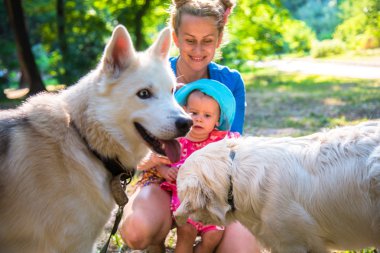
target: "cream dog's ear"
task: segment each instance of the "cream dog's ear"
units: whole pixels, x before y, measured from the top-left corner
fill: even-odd
[[[184,200],[180,205],[176,211],[175,210],[174,215],[177,225],[181,226],[181,225],[185,224],[190,214],[191,210],[188,209],[189,205],[188,200]]]
[[[210,200],[208,192],[206,192],[204,188],[196,177],[186,179],[186,185],[180,185],[178,189],[178,195],[181,202],[180,206],[177,209],[174,214],[176,218],[177,224],[183,222],[182,225],[185,222],[189,215],[200,209],[205,209],[207,204]]]
[[[226,146],[227,148],[231,150],[235,150],[239,144],[240,139],[238,138],[230,138],[232,139],[227,139],[225,140]]]
[[[212,220],[215,221],[215,225],[226,225],[226,215],[230,208],[227,206],[220,205],[213,202],[211,202],[208,206],[207,208],[208,212],[212,217],[213,215]]]

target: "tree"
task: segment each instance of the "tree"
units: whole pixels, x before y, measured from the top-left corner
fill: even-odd
[[[164,9],[164,7],[169,5],[163,1],[153,0],[149,0],[139,1],[135,0],[122,2],[115,0],[107,0],[97,4],[100,9],[108,9],[118,22],[125,25],[130,33],[136,49],[141,50],[145,49],[151,42],[152,36],[157,34],[157,28],[164,25],[166,20],[169,16]]]
[[[334,35],[334,39],[338,39],[344,41],[349,49],[367,49],[380,47],[380,0],[365,0],[361,1],[345,0],[340,5],[342,15],[343,23],[338,26]]]
[[[6,8],[8,13],[9,21],[14,32],[20,67],[22,75],[29,84],[29,95],[30,95],[46,90],[37,66],[32,52],[26,27],[24,15],[22,7],[21,0],[4,0]]]
[[[67,44],[65,32],[65,1],[63,0],[56,0],[57,29],[58,45],[61,53],[62,59],[62,63],[63,69],[62,73],[58,72],[61,76],[60,81],[66,84],[67,83],[71,81],[69,77],[70,76],[71,76],[70,68],[68,64],[69,58],[67,47]]]

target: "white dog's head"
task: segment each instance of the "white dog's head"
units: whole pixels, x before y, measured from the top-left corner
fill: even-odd
[[[232,206],[229,202],[229,195],[231,187],[231,168],[232,162],[231,153],[236,140],[231,139],[229,140],[222,140],[208,145],[200,150],[193,153],[180,168],[177,178],[177,183],[178,195],[181,201],[181,204],[174,214],[178,223],[183,224],[188,217],[206,224],[226,225],[226,213],[231,210]]]
[[[129,34],[126,28],[120,25],[114,29],[111,39],[105,49],[103,56],[98,68],[97,90],[94,109],[97,118],[111,135],[127,150],[133,153],[135,157],[141,158],[147,151],[145,144],[157,153],[168,156],[173,162],[179,159],[180,151],[179,144],[174,139],[187,133],[192,125],[192,120],[176,102],[173,95],[176,85],[176,80],[168,60],[171,43],[171,36],[169,28],[164,29],[159,35],[153,45],[143,52],[137,52],[134,48]]]

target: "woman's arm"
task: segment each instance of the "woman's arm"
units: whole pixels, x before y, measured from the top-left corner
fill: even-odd
[[[244,83],[240,75],[239,76],[236,80],[235,86],[233,90],[233,94],[235,98],[236,102],[236,109],[235,116],[231,129],[232,132],[238,132],[243,135],[244,120],[245,116],[246,103],[246,99],[245,88]]]

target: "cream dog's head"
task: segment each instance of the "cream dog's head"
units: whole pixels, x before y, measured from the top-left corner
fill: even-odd
[[[178,195],[181,201],[181,204],[174,214],[178,224],[183,224],[188,217],[206,224],[226,225],[226,213],[231,210],[231,206],[228,202],[228,196],[231,183],[231,176],[230,176],[232,160],[230,154],[234,147],[236,140],[233,139],[229,140],[222,140],[208,145],[200,150],[193,153],[185,162],[180,169],[177,178],[177,183]]]

